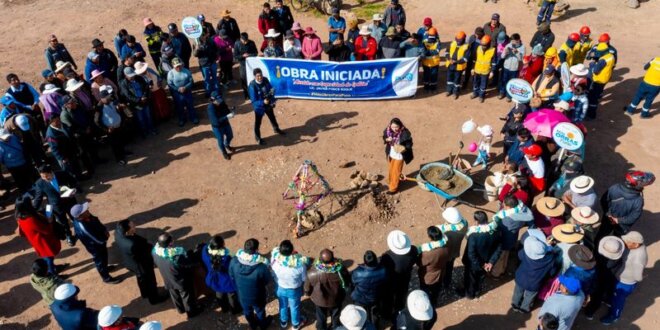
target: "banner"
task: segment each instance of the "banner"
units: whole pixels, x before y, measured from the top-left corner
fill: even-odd
[[[510,80],[509,80],[505,88],[511,98],[516,102],[526,104],[530,101],[534,93],[532,86],[526,81],[522,79],[515,78]]]
[[[330,100],[361,100],[403,98],[415,95],[417,87],[418,75],[418,58],[407,58],[352,62],[339,62],[317,61],[277,58],[249,57],[246,62],[247,66],[247,78],[248,84],[254,79],[253,70],[260,67],[264,76],[268,78],[275,91],[275,98],[321,99]]]

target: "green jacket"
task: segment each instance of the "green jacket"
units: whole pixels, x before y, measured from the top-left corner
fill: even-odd
[[[46,277],[40,277],[33,274],[30,279],[30,282],[33,288],[41,294],[44,301],[47,305],[51,305],[54,301],[54,294],[55,290],[63,281],[57,277],[50,275]]]

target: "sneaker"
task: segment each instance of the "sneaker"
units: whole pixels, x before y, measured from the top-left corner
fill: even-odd
[[[230,158],[229,153],[228,155],[225,151],[225,153],[222,153],[222,155],[225,160],[230,160]]]
[[[600,321],[602,324],[607,326],[612,324],[618,321],[618,318],[614,317],[615,316],[606,315],[606,316],[601,318]]]
[[[476,94],[471,94],[470,99],[474,99],[478,97],[478,95]]]
[[[585,317],[586,319],[591,321],[592,320],[594,319],[594,314],[590,313],[585,313]]]
[[[260,145],[266,145],[266,143],[263,139],[259,138],[258,140],[257,138],[257,144]]]
[[[274,130],[275,132],[276,133],[280,135],[287,135],[285,134],[287,133],[282,130],[278,128]]]
[[[280,321],[279,326],[280,324],[280,329],[287,329],[288,327],[288,321],[286,322]]]
[[[480,103],[484,103],[485,100],[484,97],[480,97],[479,99]]]
[[[643,111],[640,113],[640,117],[644,119],[652,118],[651,117],[650,111]]]
[[[232,147],[228,145],[227,146],[226,144],[225,149],[231,153],[234,153],[235,152],[235,148]]]
[[[454,95],[454,100],[458,99],[459,98],[459,94],[457,93],[455,94]]]
[[[104,281],[102,282],[109,284],[118,284],[122,282],[122,279],[119,279],[111,276],[102,280]]]
[[[505,95],[503,94],[499,94],[498,97],[499,101],[500,100],[505,98]]]

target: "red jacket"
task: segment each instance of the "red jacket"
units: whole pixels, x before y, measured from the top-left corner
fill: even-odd
[[[110,326],[104,327],[100,327],[101,330],[137,330],[138,328],[134,323],[128,320],[124,319],[122,322]]]
[[[530,206],[529,195],[526,191],[517,189],[511,194],[517,199],[524,204],[529,207]],[[498,197],[499,201],[503,203],[505,198],[513,189],[512,185],[507,183],[503,187]]]
[[[277,29],[278,25],[277,21],[272,13],[268,15],[267,15],[263,13],[259,15],[258,22],[258,28],[260,32],[263,36],[267,34],[269,29]],[[281,33],[284,31],[276,31]]]
[[[61,242],[56,236],[52,226],[45,218],[28,217],[26,218],[18,219],[19,234],[25,237],[32,246],[39,257],[54,257],[61,251]]]
[[[374,38],[370,36],[366,36],[367,40],[367,47],[363,47],[363,39],[366,37],[361,35],[355,40],[355,56],[357,61],[370,60],[375,60],[378,47],[377,43]]]
[[[542,73],[543,67],[543,56],[532,56],[531,62],[520,71],[520,78],[525,80],[531,84],[532,84],[537,77]]]

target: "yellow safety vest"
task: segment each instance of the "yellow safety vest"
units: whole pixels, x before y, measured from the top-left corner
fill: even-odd
[[[495,54],[495,48],[489,48],[484,53],[483,47],[479,46],[477,51],[477,55],[475,64],[474,69],[476,74],[485,75],[489,74],[491,71],[491,67],[492,59]]]
[[[422,60],[422,65],[428,67],[432,67],[439,66],[440,64],[440,59],[439,50],[436,54],[429,56],[425,56]],[[439,49],[440,43],[438,42],[430,43],[425,40],[423,44],[426,50],[431,51],[435,51]]]
[[[452,60],[457,49],[458,51],[458,55],[457,53],[456,60],[458,61],[463,58],[465,54],[468,49],[468,45],[466,43],[462,44],[464,45],[458,46],[456,41],[452,41],[451,46],[450,44],[450,49],[446,63],[446,67],[450,67],[451,58]],[[457,63],[456,65],[456,69],[457,71],[461,71],[465,70],[467,66],[467,62],[461,63],[463,64]]]
[[[644,77],[644,82],[650,85],[655,86],[660,86],[660,57],[656,57],[653,61],[650,62],[650,66],[646,73]]]
[[[593,46],[593,42],[592,39],[588,39],[584,42],[577,42],[573,48],[573,65],[583,63],[586,58],[587,53],[591,50]]]
[[[572,49],[565,43],[563,43],[560,48],[558,53],[561,53],[563,50],[566,54],[566,61],[569,67],[574,65],[576,63],[573,63],[573,49]]]
[[[605,67],[598,74],[594,74],[592,79],[595,82],[602,84],[608,83],[611,78],[613,70],[614,64],[614,57],[611,53],[607,53],[598,60],[604,60],[606,63]]]

